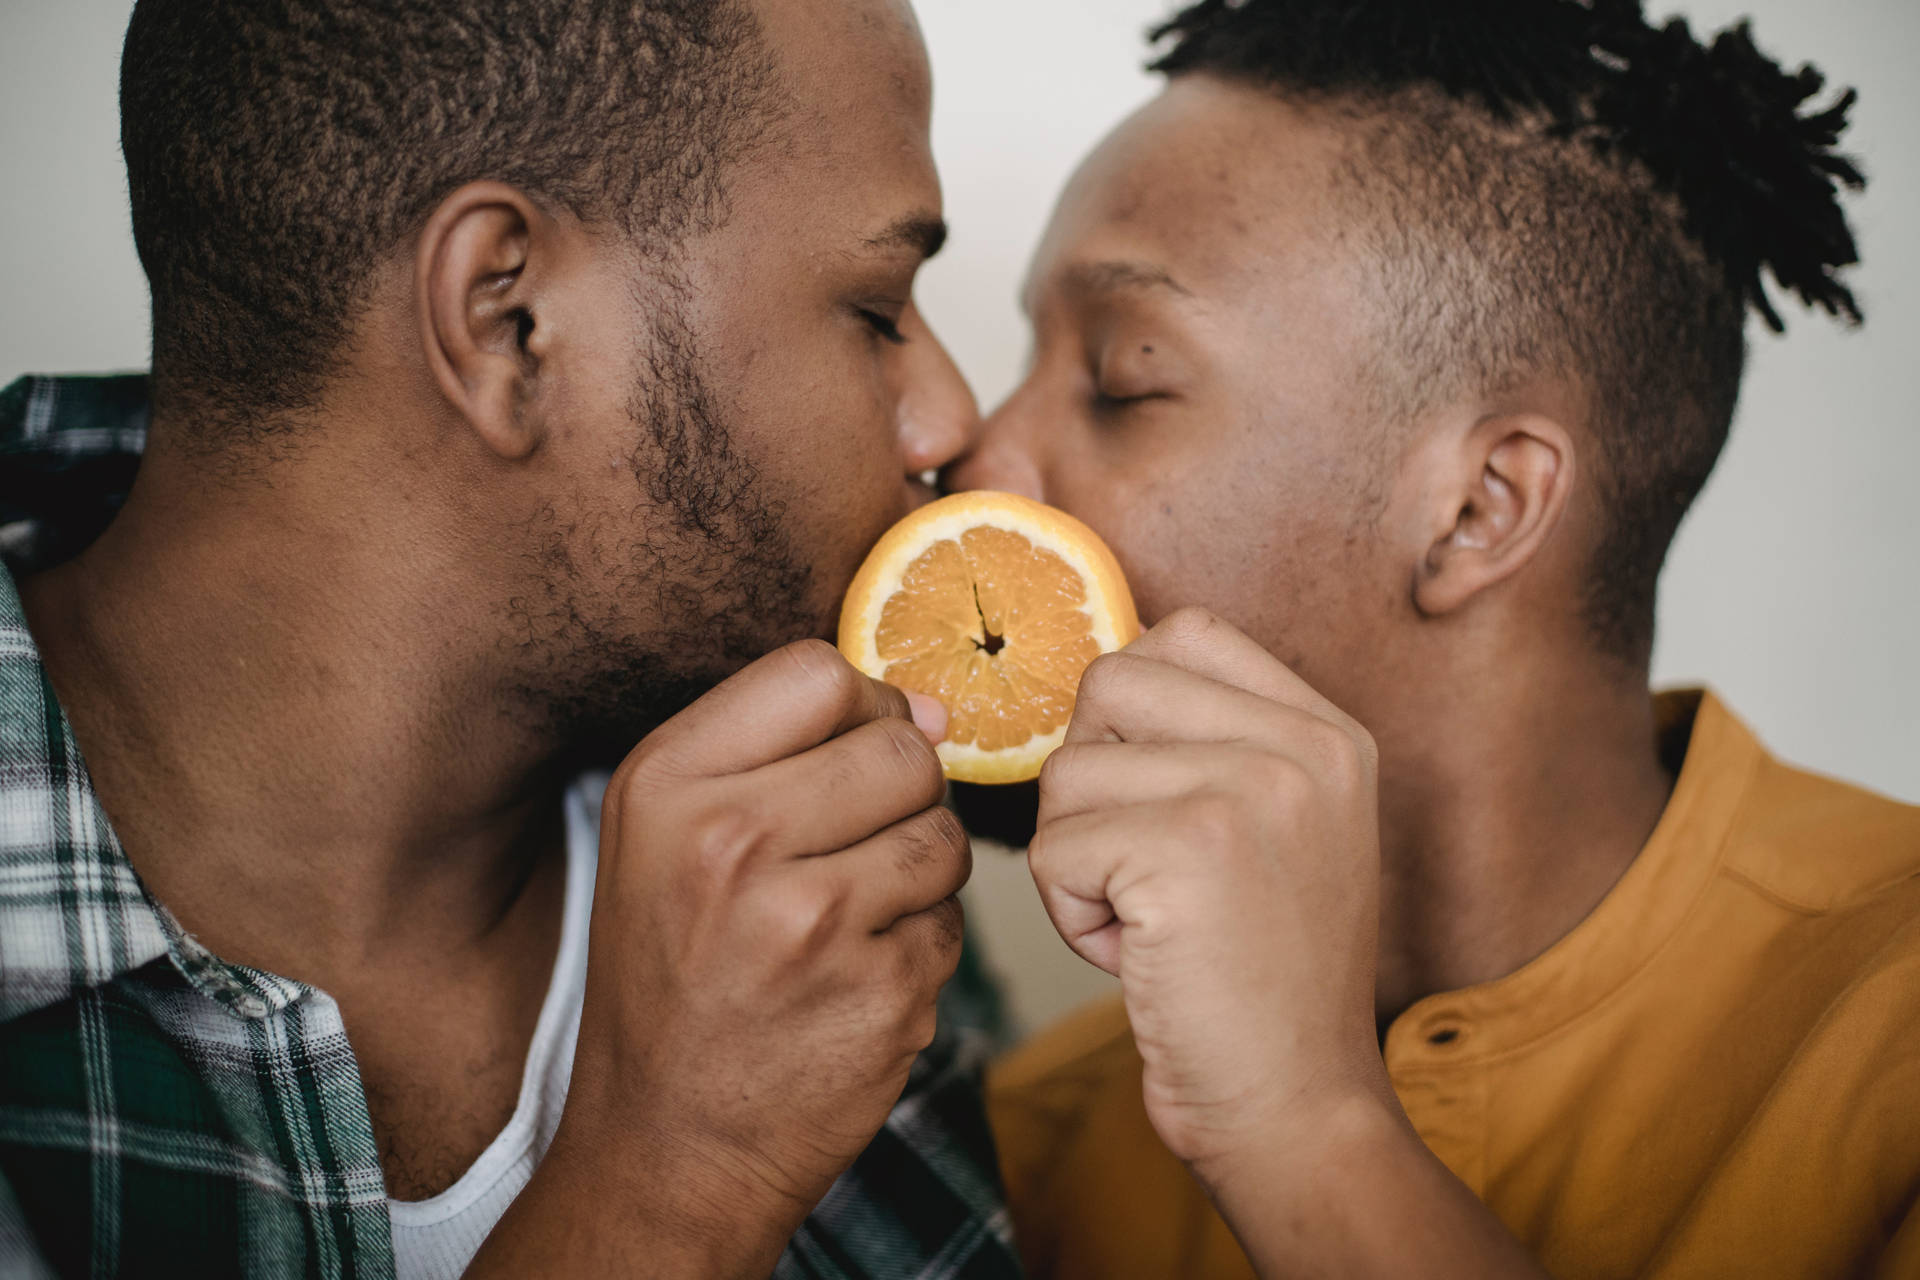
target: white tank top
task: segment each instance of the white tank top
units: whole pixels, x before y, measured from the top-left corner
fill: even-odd
[[[552,974],[529,1050],[516,1107],[505,1127],[453,1186],[426,1201],[388,1200],[397,1280],[459,1280],[482,1243],[528,1181],[555,1134],[566,1096],[580,1021],[587,964],[587,946],[598,846],[600,807],[608,776],[601,774],[580,779],[565,794],[567,860],[561,936]]]

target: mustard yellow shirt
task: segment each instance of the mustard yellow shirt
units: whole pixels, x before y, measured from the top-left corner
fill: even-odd
[[[1414,1125],[1432,1149],[1559,1278],[1920,1276],[1920,810],[1778,764],[1715,698],[1693,694],[1663,699],[1671,760],[1685,751],[1674,794],[1647,847],[1590,917],[1541,957],[1499,981],[1422,1000],[1393,1023],[1384,1045],[1389,1074]],[[994,1067],[988,1099],[1022,1253],[1041,1280],[1250,1277],[1252,1271],[1204,1194],[1152,1133],[1140,1096],[1141,1065],[1117,1000],[1076,1014]]]

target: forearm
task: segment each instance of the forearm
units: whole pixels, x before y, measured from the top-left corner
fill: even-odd
[[[642,1275],[659,1280],[766,1280],[806,1210],[787,1203],[707,1191],[681,1175],[652,1172],[641,1159],[618,1159],[605,1150],[576,1151],[556,1146],[488,1238],[466,1273],[469,1280],[598,1275]]]
[[[1397,1109],[1369,1098],[1327,1109],[1306,1129],[1263,1143],[1259,1150],[1207,1169],[1195,1168],[1263,1280],[1308,1276],[1460,1278],[1464,1280],[1537,1279],[1547,1275],[1497,1219],[1426,1147]]]

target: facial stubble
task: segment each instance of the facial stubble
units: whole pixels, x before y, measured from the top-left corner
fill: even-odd
[[[794,550],[785,501],[738,446],[692,331],[672,310],[657,318],[639,363],[628,405],[634,444],[628,463],[635,485],[632,505],[566,519],[550,505],[529,531],[540,595],[512,602],[524,681],[519,695],[564,751],[584,763],[615,763],[643,737],[739,668],[786,643],[821,633],[825,626],[812,603],[813,571]]]

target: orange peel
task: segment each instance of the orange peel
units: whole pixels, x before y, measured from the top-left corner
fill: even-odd
[[[1114,555],[1090,528],[1062,511],[1017,495],[979,490],[943,498],[909,515],[880,539],[857,574],[842,605],[837,647],[857,669],[900,688],[936,697],[949,711],[947,736],[937,749],[949,779],[995,784],[1031,780],[1064,738],[1085,668],[1102,653],[1119,650],[1139,635],[1140,626],[1129,588]]]

